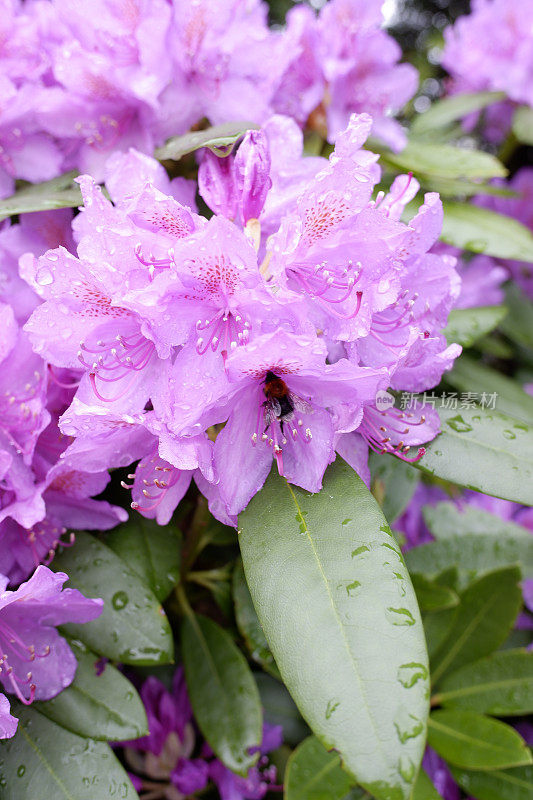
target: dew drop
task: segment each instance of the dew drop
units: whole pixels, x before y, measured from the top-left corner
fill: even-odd
[[[26,769],[25,765],[20,765],[17,770],[17,776],[19,777],[23,777],[26,771]]]
[[[53,283],[54,279],[53,275],[51,271],[48,267],[44,266],[37,271],[36,277],[36,282],[41,286],[47,286]]]
[[[411,613],[408,609],[388,607],[386,611],[386,617],[394,626],[411,626],[415,624],[415,620]]]
[[[113,595],[112,600],[112,606],[117,610],[121,610],[126,607],[129,601],[128,595],[123,591],[118,591]]]
[[[503,431],[503,435],[507,440],[512,440],[516,438],[516,434],[513,431],[506,429]]]
[[[427,680],[429,672],[426,666],[418,662],[409,662],[399,666],[397,676],[398,680],[404,688],[412,688],[420,680]]]
[[[334,698],[333,698],[329,700],[327,705],[325,717],[329,720],[332,715],[336,710],[340,704],[340,701],[339,701]]]
[[[457,416],[448,420],[447,423],[451,428],[457,432],[468,432],[473,430],[472,426],[463,419],[461,415],[457,415]]]
[[[362,554],[364,552],[370,551],[370,548],[366,545],[362,545],[352,551],[351,556],[352,558]]]

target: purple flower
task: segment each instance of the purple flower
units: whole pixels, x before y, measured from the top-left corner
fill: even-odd
[[[0,252],[1,256],[0,273],[0,299],[11,305],[20,324],[24,323],[39,302],[38,296],[19,275],[19,257],[28,252],[38,256],[50,248],[62,246],[69,250],[74,250],[71,225],[73,212],[69,209],[58,209],[53,211],[47,211],[22,214],[18,223],[10,224],[6,221],[0,227]]]
[[[176,669],[170,692],[156,677],[149,677],[142,686],[140,693],[147,712],[149,735],[123,744],[127,763],[136,774],[138,791],[143,788],[145,781],[148,789],[152,780],[168,781],[172,785],[166,788],[160,783],[164,796],[177,800],[204,789],[210,780],[216,785],[222,800],[261,800],[276,780],[276,769],[268,764],[267,753],[282,745],[282,731],[280,726],[264,725],[262,745],[258,748],[259,760],[256,766],[250,768],[245,778],[233,773],[214,757],[210,747],[205,742],[200,748],[186,687],[183,668]]]
[[[6,591],[7,578],[3,578],[0,582],[0,678],[6,690],[16,694],[19,700],[26,704],[31,703],[33,699],[46,700],[55,696],[72,682],[76,669],[76,660],[66,641],[57,633],[55,626],[71,622],[86,623],[102,613],[103,601],[99,599],[87,599],[76,589],[61,589],[68,577],[65,573],[54,573],[41,564],[36,570],[32,577],[15,591]]]
[[[381,2],[368,2],[364,0],[332,0],[321,9],[319,26],[322,44],[321,59],[323,72],[328,86],[328,98],[326,105],[329,139],[333,140],[346,126],[352,113],[368,112],[373,118],[373,133],[395,150],[401,149],[405,144],[405,136],[400,125],[388,115],[398,112],[414,94],[418,86],[418,71],[409,64],[397,64],[402,54],[399,45],[381,29],[382,19]]]
[[[158,105],[158,97],[170,78],[170,58],[160,58],[160,52],[165,52],[171,12],[166,1],[158,0],[148,4],[97,1],[89,6],[81,6],[68,0],[58,0],[53,7],[61,37],[49,49],[53,80],[43,93],[39,106],[39,123],[59,141],[64,155],[64,167],[89,171],[99,179],[103,176],[104,163],[111,151],[134,145],[145,152],[152,152],[154,147],[153,129]]]
[[[244,234],[228,220],[215,215],[206,225],[175,242],[171,250],[168,264],[155,275],[148,292],[144,287],[124,295],[124,304],[147,320],[158,339],[172,345],[189,344],[201,356],[210,352],[221,352],[225,358],[231,349],[247,342],[251,333],[265,324],[274,329],[284,318],[294,320],[295,312],[288,304],[288,298],[282,294],[275,297],[269,290],[259,271],[256,252]]]
[[[476,198],[476,203],[484,207],[509,216],[518,220],[533,232],[533,215],[532,211],[533,203],[533,168],[524,167],[518,171],[508,183],[502,180],[494,181],[496,185],[507,187],[518,193],[518,197],[480,196]],[[512,277],[531,299],[533,299],[533,264],[525,262],[507,259],[498,263],[505,267]]]
[[[445,45],[441,64],[452,74],[452,92],[476,92],[484,90],[503,91],[512,102],[533,106],[533,88],[531,82],[533,64],[530,31],[524,20],[531,20],[533,13],[533,3],[529,0],[473,0],[471,14],[461,17],[444,31]],[[491,140],[502,140],[510,129],[513,108],[511,103],[505,102],[490,106],[486,115],[487,121],[485,133]],[[477,122],[477,113],[470,122]]]
[[[386,382],[386,372],[357,366],[344,359],[333,365],[325,365],[326,347],[318,338],[280,331],[255,337],[249,345],[235,350],[227,359],[226,372],[220,367],[209,375],[209,393],[205,388],[203,368],[185,349],[177,356],[171,379],[175,383],[173,427],[180,425],[183,434],[227,420],[225,427],[217,436],[214,449],[214,466],[219,478],[218,487],[229,515],[237,514],[265,482],[274,456],[280,473],[290,481],[312,492],[319,491],[324,471],[334,457],[334,417],[330,409],[338,408],[342,414],[346,431],[355,428],[360,421],[363,407]],[[233,467],[239,462],[239,471]]]
[[[14,180],[18,178],[34,182],[44,181],[53,178],[61,172],[62,162],[62,154],[50,135],[42,131],[34,111],[38,107],[45,90],[27,83],[18,89],[5,74],[0,74],[0,90],[2,98],[2,114],[0,120],[0,197],[8,197],[14,191]]]
[[[200,165],[198,178],[200,194],[212,210],[232,220],[238,220],[244,227],[249,220],[260,218],[269,188],[272,184],[270,177],[271,158],[267,137],[263,131],[249,131],[238,148],[235,156],[231,155],[225,158],[219,158],[209,151],[206,152]]]
[[[461,796],[461,791],[459,787],[455,782],[445,761],[438,756],[431,748],[427,747],[423,757],[422,766],[427,773],[440,796],[445,800],[460,800]]]
[[[10,707],[9,702],[4,694],[0,694],[0,739],[5,739],[13,737],[16,732],[18,724],[18,720],[10,714]]]

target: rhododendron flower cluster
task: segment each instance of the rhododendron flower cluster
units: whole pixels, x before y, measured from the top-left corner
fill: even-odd
[[[62,0],[27,2],[3,0],[0,63],[2,110],[0,122],[0,196],[11,194],[16,177],[38,183],[73,167],[101,179],[104,163],[112,152],[133,147],[150,154],[170,136],[183,133],[206,117],[213,124],[244,118],[262,124],[275,110],[293,117],[302,125],[316,108],[318,121],[326,114],[330,138],[345,128],[351,112],[369,111],[375,116],[375,133],[399,148],[406,141],[400,127],[389,116],[413,96],[417,85],[417,71],[409,65],[398,65],[401,50],[382,29],[381,0],[334,0],[317,16],[308,8],[295,8],[285,32],[270,29],[267,20],[268,5],[260,0],[171,0],[95,0],[89,4]]]
[[[166,523],[193,477],[217,516],[230,524],[264,483],[274,458],[280,474],[313,493],[320,489],[323,473],[338,451],[367,479],[366,450],[390,451],[407,460],[420,457],[408,449],[433,439],[439,429],[436,413],[376,407],[376,395],[385,395],[387,407],[394,403],[386,388],[420,391],[434,386],[461,350],[440,334],[461,286],[451,258],[429,252],[440,232],[442,209],[438,195],[429,194],[409,225],[399,221],[400,215],[419,187],[411,175],[397,178],[388,194],[372,199],[372,190],[380,176],[376,155],[361,148],[373,125],[369,115],[354,116],[329,159],[297,159],[291,170],[298,188],[288,184],[283,165],[270,144],[283,132],[301,152],[301,136],[295,123],[274,116],[263,131],[248,132],[234,154],[222,160],[207,153],[200,167],[200,192],[215,213],[209,220],[197,214],[187,184],[168,181],[159,165],[136,152],[114,158],[106,167],[111,203],[89,175],[79,178],[85,206],[72,225],[78,255],[62,247],[21,257],[20,274],[42,299],[24,327],[35,351],[57,370],[83,370],[78,389],[58,422],[62,433],[75,439],[62,454],[61,461],[94,472],[138,462],[132,478],[133,508]]]
[[[510,130],[512,114],[515,104],[523,104],[533,107],[533,88],[531,82],[533,67],[533,52],[531,46],[533,7],[531,0],[473,0],[471,14],[460,17],[453,26],[449,26],[444,32],[445,46],[442,56],[442,64],[452,77],[451,89],[454,93],[473,92],[488,90],[505,92],[507,99],[490,107],[486,112],[486,126],[485,133],[490,140],[497,141],[503,139]],[[474,114],[472,119],[477,120],[478,115]]]
[[[264,724],[261,745],[254,751],[260,753],[257,765],[249,768],[245,776],[236,775],[217,759],[207,743],[203,742],[197,756],[192,756],[198,745],[192,710],[187,692],[183,668],[179,667],[174,674],[170,692],[157,678],[150,676],[142,685],[140,694],[148,716],[150,735],[133,741],[124,742],[126,761],[132,772],[130,776],[138,791],[155,787],[162,792],[162,796],[177,799],[205,789],[210,781],[217,786],[221,800],[261,800],[269,790],[283,788],[276,785],[276,768],[268,762],[268,754],[282,745],[283,737],[281,726]]]

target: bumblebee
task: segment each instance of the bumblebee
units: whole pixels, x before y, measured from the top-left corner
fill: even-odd
[[[285,382],[271,371],[267,371],[265,378],[263,391],[266,398],[263,404],[265,411],[265,421],[266,423],[265,432],[273,421],[277,419],[283,434],[283,427],[285,422],[290,422],[294,417],[295,411],[300,411],[304,413],[308,413],[313,410],[310,405],[292,393],[287,386]]]

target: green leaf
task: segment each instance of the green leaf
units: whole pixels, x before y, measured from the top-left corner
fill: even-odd
[[[311,736],[301,743],[293,752],[288,762],[285,777],[284,800],[343,800],[355,782],[342,768],[339,754],[335,752],[327,752],[317,738]]]
[[[370,452],[369,463],[372,479],[372,492],[380,504],[387,520],[392,523],[402,514],[412,498],[420,479],[420,473],[409,464],[396,457]]]
[[[494,407],[499,411],[526,422],[533,422],[533,397],[524,391],[517,382],[488,367],[466,355],[463,355],[455,361],[453,369],[445,375],[445,381],[461,392],[468,392],[474,387],[479,396],[485,392],[487,402],[490,395],[496,394]]]
[[[530,562],[533,571],[533,542],[530,531],[521,525],[508,521],[497,515],[476,507],[466,505],[460,508],[454,502],[438,502],[435,506],[424,506],[423,511],[424,521],[433,535],[438,540],[451,539],[469,534],[477,534],[481,536],[490,536],[515,541],[524,548],[516,558],[515,562],[524,560],[526,568]]]
[[[376,797],[391,800],[407,798],[422,755],[427,707],[427,658],[416,600],[401,553],[375,500],[355,472],[339,457],[325,474],[323,491],[313,495],[289,484],[273,469],[263,488],[239,518],[241,552],[247,580],[257,613],[284,681],[306,721],[326,749],[337,749],[347,770]]]
[[[424,179],[424,189],[437,192],[443,197],[469,197],[479,195],[488,195],[504,197],[517,197],[519,193],[508,187],[497,186],[490,183],[482,182],[478,179],[474,180],[457,179],[453,180],[439,177],[439,178]]]
[[[260,744],[262,733],[262,713],[258,690],[245,658],[235,645],[230,635],[207,617],[190,615],[184,619],[182,629],[182,650],[187,686],[195,718],[204,736],[217,756],[230,769],[243,775],[257,759],[257,754],[250,755],[249,749]]]
[[[260,672],[253,674],[259,690],[265,721],[272,725],[281,725],[283,729],[283,741],[291,745],[296,745],[311,732],[303,720],[295,704],[285,686],[279,681],[267,674]]]
[[[533,304],[515,282],[511,282],[506,290],[506,295],[505,304],[509,310],[508,314],[501,324],[500,328],[508,337],[518,344],[528,348],[533,349]]]
[[[235,617],[239,631],[244,638],[246,646],[252,658],[275,677],[280,678],[279,671],[276,665],[255,610],[245,577],[241,559],[239,559],[233,572],[232,588],[233,594]]]
[[[442,796],[437,791],[433,783],[427,774],[423,769],[420,769],[411,800],[442,800]]]
[[[443,332],[449,344],[456,343],[464,347],[470,347],[479,339],[494,329],[501,321],[507,313],[505,306],[481,306],[477,307],[451,310],[448,317],[448,323]]]
[[[436,582],[430,580],[425,576],[421,574],[411,573],[412,582],[416,593],[419,606],[422,611],[433,611],[450,609],[458,605],[459,601],[459,597],[454,590],[446,586],[440,585]]]
[[[427,133],[446,126],[474,112],[481,110],[487,106],[505,99],[505,92],[483,92],[459,94],[439,100],[431,105],[429,109],[415,118],[411,127],[412,133],[418,135]]]
[[[533,427],[508,415],[475,406],[459,409],[438,407],[442,433],[426,446],[426,454],[414,465],[419,469],[434,476],[474,490],[527,505],[533,505]]]
[[[94,651],[113,660],[128,664],[143,665],[170,663],[174,654],[172,634],[168,621],[159,603],[150,589],[131,568],[108,547],[98,539],[84,532],[78,532],[75,546],[65,551],[54,559],[52,566],[56,571],[65,571],[69,576],[68,586],[76,588],[88,597],[100,597],[104,599],[104,610],[100,617],[88,623],[63,625],[64,631],[72,638],[79,639]]]
[[[514,729],[501,721],[486,717],[471,711],[457,710],[437,710],[431,714],[428,725],[428,743],[444,759],[451,764],[468,769],[487,770],[526,765],[533,763],[531,755],[524,741]]]
[[[134,570],[152,590],[159,601],[164,601],[179,581],[181,560],[181,531],[172,523],[165,526],[159,526],[155,520],[144,519],[140,514],[135,514],[127,523],[116,528],[106,538],[106,544]]]
[[[512,627],[522,604],[522,593],[519,583],[521,575],[519,567],[507,567],[486,574],[469,585],[461,595],[461,603],[456,612],[454,622],[448,635],[432,660],[432,683],[437,684],[443,676],[481,657],[489,654],[503,643]]]
[[[521,106],[514,113],[512,124],[512,130],[515,136],[521,144],[533,145],[533,109],[528,106]]]
[[[203,147],[208,147],[218,156],[223,157],[230,154],[235,143],[249,130],[259,128],[255,123],[247,121],[235,121],[213,126],[201,131],[192,131],[186,134],[172,138],[155,151],[155,157],[160,160],[167,160],[178,161],[184,156]]]
[[[13,215],[69,207],[77,207],[83,204],[80,187],[72,182],[78,173],[74,170],[51,180],[37,184],[28,184],[17,190],[12,196],[0,201],[0,221]]]
[[[30,707],[26,707],[12,700],[12,714],[20,719],[16,736],[0,743],[0,783],[2,800],[40,800],[45,797],[54,800],[107,800],[114,798],[125,800],[139,800],[126,772],[107,744],[80,737],[57,725]]]
[[[471,204],[446,201],[444,205],[444,218],[441,239],[448,244],[477,253],[483,253],[499,258],[533,262],[533,235],[527,227],[511,217]]]
[[[137,738],[148,734],[148,725],[144,706],[135,688],[112,664],[107,664],[99,676],[95,668],[98,657],[79,642],[69,641],[78,663],[73,683],[52,700],[34,703],[34,708],[56,723],[80,736],[106,741],[123,741]]]
[[[443,569],[453,566],[463,569],[469,578],[475,578],[478,574],[501,567],[518,564],[522,567],[525,577],[533,577],[533,544],[530,534],[527,542],[521,538],[517,539],[506,534],[500,538],[491,533],[474,533],[472,534],[462,534],[412,548],[404,555],[407,565],[411,573],[423,573],[432,575]]]
[[[498,716],[510,716],[533,713],[533,653],[522,649],[500,651],[455,671],[442,681],[438,694],[434,699],[435,703]]]
[[[470,795],[480,800],[531,800],[531,794],[533,783],[533,766],[527,766],[506,770],[492,770],[488,772],[462,770],[455,767],[451,768],[452,775],[459,785]]]
[[[448,144],[434,143],[412,139],[400,153],[396,153],[386,150],[382,150],[382,161],[402,171],[412,172],[418,175],[432,177],[441,177],[450,179],[465,178],[483,178],[504,177],[509,173],[504,165],[495,157],[482,151],[457,147]]]

